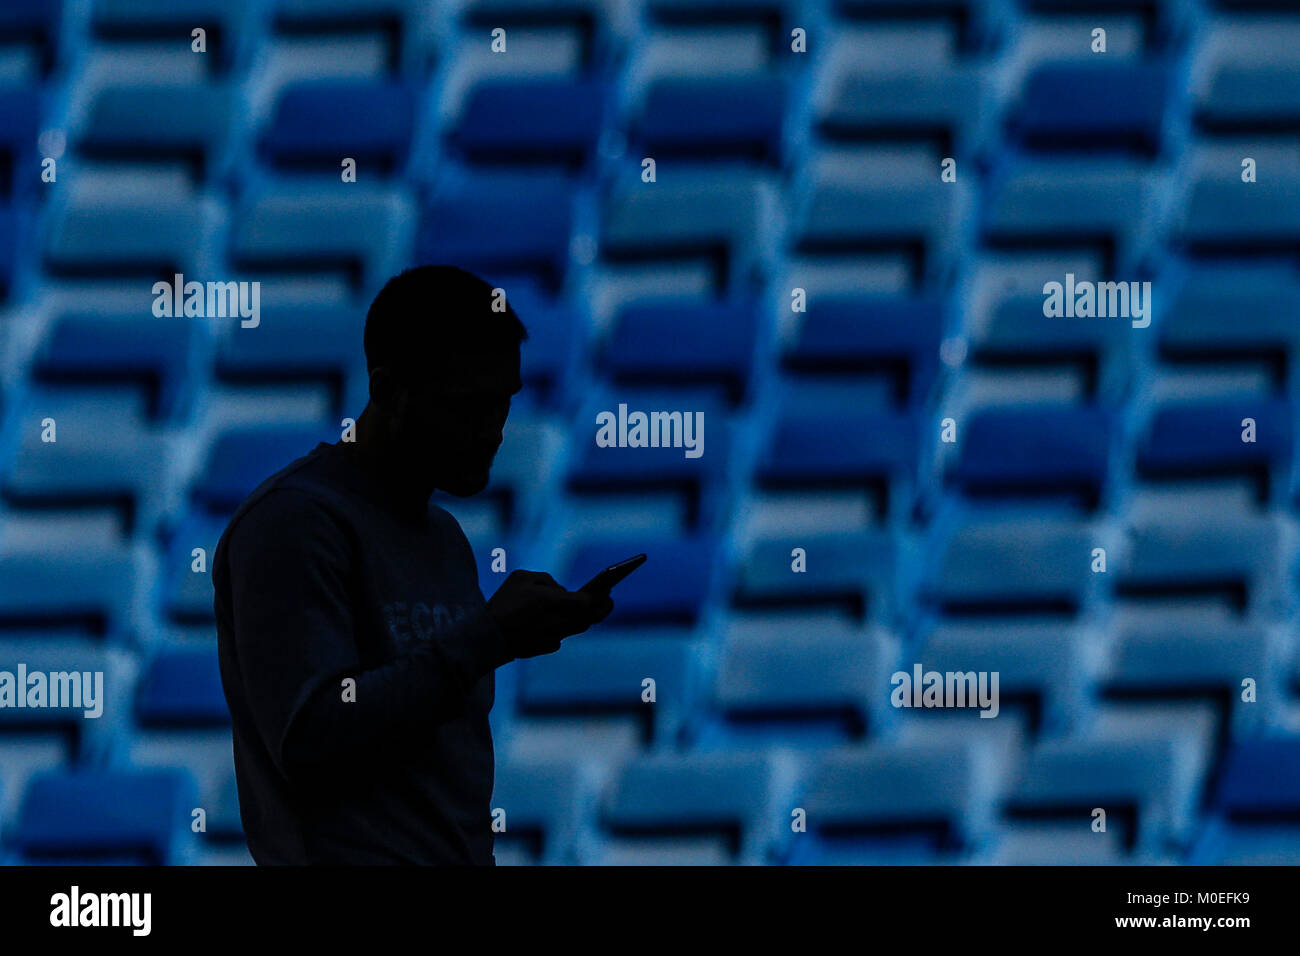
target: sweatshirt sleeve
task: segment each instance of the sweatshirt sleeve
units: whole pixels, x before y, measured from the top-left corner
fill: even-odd
[[[484,675],[512,659],[503,632],[486,610],[467,616],[431,640],[418,642],[408,654],[379,667],[361,669],[354,629],[359,626],[352,604],[351,541],[327,508],[302,491],[275,488],[245,514],[231,532],[224,569],[228,575],[234,648],[243,695],[265,745],[283,774],[290,780],[321,771],[339,773],[362,764],[414,757],[439,725],[462,715],[472,688]],[[355,699],[345,699],[343,679],[355,679]]]

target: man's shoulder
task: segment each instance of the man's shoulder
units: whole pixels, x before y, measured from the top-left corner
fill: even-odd
[[[344,524],[348,510],[343,489],[334,478],[318,449],[297,459],[263,481],[249,493],[233,513],[218,546],[227,545],[238,529],[249,529],[264,534],[292,534],[294,529],[306,526],[316,529]]]

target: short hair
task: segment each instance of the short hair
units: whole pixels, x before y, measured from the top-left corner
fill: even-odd
[[[363,339],[368,372],[382,366],[406,368],[441,365],[452,369],[457,358],[475,355],[512,354],[529,335],[507,298],[504,311],[493,310],[493,285],[461,267],[443,264],[412,267],[389,279],[371,303],[366,316]]]

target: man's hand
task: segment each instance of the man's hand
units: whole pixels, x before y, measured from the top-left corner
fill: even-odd
[[[563,638],[586,631],[592,625],[602,620],[613,610],[614,603],[608,594],[565,590],[548,573],[524,570],[517,570],[510,574],[487,603],[487,609],[505,636],[515,658],[527,658],[559,650]]]

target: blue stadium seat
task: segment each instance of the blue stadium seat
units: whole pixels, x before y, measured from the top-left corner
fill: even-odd
[[[0,619],[20,619],[33,622],[88,624],[88,632],[105,636],[109,641],[124,642],[130,632],[130,608],[136,577],[134,562],[125,550],[106,550],[88,548],[77,552],[51,549],[44,553],[6,552],[0,556]]]
[[[207,463],[194,483],[195,502],[214,514],[230,513],[262,482],[287,464],[308,453],[320,442],[334,442],[339,438],[337,428],[323,424],[296,423],[233,427],[218,434],[208,450]]]
[[[956,486],[969,496],[1051,493],[1080,494],[1086,504],[1096,505],[1107,482],[1111,423],[1106,411],[1093,407],[1065,405],[982,407],[972,412],[960,433],[959,455],[952,476]]]
[[[896,370],[901,364],[903,371],[897,390],[900,399],[907,404],[922,404],[929,394],[938,372],[940,343],[943,335],[944,315],[942,304],[932,299],[908,299],[837,297],[813,300],[795,341],[782,356],[782,364],[787,370],[814,373],[859,372],[868,369]]]
[[[1012,119],[1012,130],[1029,148],[1050,150],[1122,147],[1154,156],[1161,148],[1164,115],[1171,83],[1169,70],[1162,64],[1120,61],[1113,63],[1049,63],[1038,66],[1027,78],[1018,114]]]
[[[414,264],[450,261],[475,272],[523,274],[535,277],[551,293],[561,289],[568,271],[573,220],[574,182],[567,177],[549,173],[476,174],[468,181],[450,183],[435,192],[423,209],[415,250]]]
[[[37,138],[40,124],[40,99],[36,87],[0,87],[0,201],[7,201],[20,194],[31,195],[39,181],[39,168],[36,155]]]
[[[1235,741],[1226,757],[1214,802],[1215,809],[1234,818],[1284,817],[1292,821],[1300,819],[1300,737],[1264,736]]]
[[[506,855],[521,842],[528,845],[524,848],[529,864],[562,865],[573,863],[583,815],[593,797],[586,792],[592,787],[585,783],[582,769],[573,761],[506,759],[497,761],[491,807],[505,810],[508,829],[496,836],[495,851],[499,858]]]
[[[187,773],[177,770],[82,770],[39,775],[29,783],[18,824],[8,837],[27,863],[53,863],[69,856],[87,858],[102,855],[156,865],[184,864],[191,809],[197,804],[193,781]]]
[[[1300,348],[1300,327],[1291,318],[1300,308],[1300,285],[1289,279],[1247,270],[1219,270],[1199,269],[1186,280],[1158,324],[1158,335],[1162,356],[1167,359],[1220,360],[1227,358],[1281,356],[1285,374],[1294,375],[1297,352]]]
[[[304,81],[290,85],[281,92],[261,140],[261,151],[270,164],[281,169],[322,168],[338,175],[343,157],[356,159],[359,178],[375,166],[386,175],[403,167],[411,144],[418,105],[416,89],[403,82],[341,79]]]
[[[1030,514],[1014,517],[977,517],[963,514],[951,522],[936,520],[932,533],[934,537],[924,568],[919,594],[924,604],[953,613],[1019,608],[1077,612],[1093,594],[1099,576],[1090,571],[1091,550],[1096,546],[1096,534],[1087,522]]]
[[[608,92],[606,81],[593,77],[544,77],[514,78],[489,76],[479,80],[469,93],[458,121],[448,134],[448,145],[469,163],[556,164],[573,171],[583,168],[595,151],[606,117]]]
[[[110,0],[96,0],[91,10],[90,23],[94,35],[101,40],[128,41],[170,38],[181,28],[188,44],[191,30],[202,27],[207,33],[207,56],[217,71],[229,70],[238,60],[238,45],[251,27],[251,15],[257,6],[248,0]]]
[[[669,76],[650,80],[639,108],[631,123],[630,141],[636,154],[668,158],[716,159],[742,157],[779,166],[783,160],[783,130],[790,97],[787,80],[776,73],[751,76],[722,76],[701,78]]]
[[[377,292],[382,283],[406,264],[412,215],[404,195],[397,190],[358,191],[359,184],[341,192],[330,186],[299,189],[278,186],[245,198],[232,223],[231,260],[236,268],[265,272],[318,273],[323,269],[338,270],[363,296]]]
[[[182,158],[195,164],[196,179],[204,179],[218,161],[229,138],[235,103],[230,86],[214,83],[186,84],[153,83],[146,85],[114,85],[101,90],[94,99],[78,137],[78,149],[90,157],[155,161],[162,159]]]
[[[1177,520],[1170,518],[1135,520],[1130,523],[1130,546],[1127,558],[1117,569],[1115,585],[1118,595],[1131,600],[1182,599],[1216,600],[1227,610],[1246,615],[1270,612],[1288,601],[1287,564],[1294,545],[1285,526],[1272,515],[1257,518],[1227,514]]]
[[[130,535],[135,527],[151,528],[158,515],[166,461],[166,437],[144,419],[143,398],[130,393],[126,402],[118,401],[119,394],[68,387],[56,390],[29,390],[15,416],[27,425],[16,437],[14,457],[2,479],[5,498],[17,505],[79,507],[91,504],[116,511],[122,532]],[[44,419],[53,419],[56,441],[42,441]]]
[[[871,482],[880,482],[892,489],[902,487],[915,470],[918,439],[916,418],[902,413],[828,409],[821,414],[801,410],[784,412],[773,425],[757,466],[756,477],[760,485],[771,488],[859,486]]]
[[[1269,681],[1270,658],[1274,651],[1267,631],[1259,625],[1173,616],[1161,621],[1123,626],[1118,632],[1101,685],[1112,697],[1165,699],[1168,695],[1205,696],[1227,705],[1228,714],[1245,720],[1254,705],[1240,705],[1242,675],[1255,675],[1258,681]]]
[[[893,648],[883,633],[833,621],[819,615],[766,616],[753,621],[735,620],[725,632],[706,709],[692,720],[691,738],[693,750],[739,748],[777,744],[812,748],[851,743],[877,731],[880,709],[869,688],[885,685],[896,664]]]
[[[772,607],[843,606],[856,616],[889,622],[906,606],[908,594],[904,567],[908,561],[908,545],[893,532],[872,530],[815,533],[763,538],[752,541],[736,569],[733,602],[741,606]],[[806,571],[795,573],[791,568],[793,549],[802,548],[806,557]]]
[[[711,527],[721,514],[731,445],[728,408],[709,396],[685,390],[680,392],[619,389],[617,401],[605,393],[588,400],[574,427],[593,438],[580,443],[571,460],[564,487],[576,497],[611,496],[625,498],[651,491],[672,496],[679,501],[685,527]],[[622,404],[629,419],[638,410],[647,417],[643,435],[629,422],[627,433],[628,445],[597,445],[594,439],[599,430],[609,431],[613,440],[621,440],[618,418]],[[606,412],[616,417],[607,425],[597,422],[597,415]],[[631,446],[633,436],[643,436],[648,445]],[[694,448],[686,446],[688,423]],[[666,415],[661,420],[649,417],[656,412]],[[698,430],[699,415],[705,424],[702,433]]]
[[[140,726],[195,726],[228,723],[230,718],[223,691],[215,644],[207,647],[161,648],[153,655],[145,669],[137,686],[135,717]]]
[[[340,387],[349,374],[365,363],[359,345],[364,325],[364,310],[342,305],[303,305],[277,305],[264,308],[257,327],[232,327],[218,340],[214,368],[218,377],[230,381],[279,379],[289,381],[320,377]]]
[[[1273,134],[1294,133],[1300,126],[1300,82],[1293,65],[1262,62],[1258,64],[1223,63],[1215,71],[1211,81],[1196,103],[1195,118],[1201,129],[1216,135],[1235,134]]]
[[[646,746],[673,746],[696,693],[695,663],[689,644],[677,639],[640,636],[602,638],[593,634],[588,640],[566,641],[559,653],[518,661],[516,715],[526,718],[563,716],[570,721],[581,721],[584,714],[623,715],[635,720]],[[642,699],[643,682],[648,676],[655,680],[656,703],[649,705]],[[616,605],[623,600],[620,592]]]
[[[1040,294],[1008,296],[999,300],[970,332],[971,355],[975,364],[995,369],[1067,365],[1079,369],[1082,396],[1108,407],[1121,401],[1131,380],[1134,354],[1131,324],[1121,321],[1102,320],[1050,319],[1043,315],[1044,297]]]
[[[829,179],[815,183],[804,201],[796,204],[792,213],[793,252],[802,255],[843,255],[888,250],[916,257],[913,280],[921,284],[947,266],[947,254],[957,219],[957,194],[960,187],[940,182],[937,176],[917,181],[865,182],[861,180]]]
[[[765,211],[775,198],[768,183],[756,174],[729,170],[709,171],[692,168],[691,173],[675,176],[672,190],[650,189],[637,178],[632,185],[623,180],[602,197],[599,242],[601,259],[608,265],[647,264],[662,260],[704,262],[714,271],[710,290],[720,298],[749,287],[749,278],[758,267],[771,236],[770,220]]]
[[[975,840],[988,829],[992,796],[989,776],[984,769],[992,754],[974,740],[959,743],[892,744],[880,743],[835,749],[821,755],[808,771],[797,805],[807,810],[808,834],[788,837],[785,862],[794,866],[820,862],[928,863]]]
[[[699,618],[704,602],[710,593],[714,579],[719,541],[711,535],[698,534],[682,537],[649,539],[636,535],[607,539],[589,539],[579,544],[568,559],[561,579],[573,588],[580,586],[605,567],[641,551],[649,555],[644,565],[618,585],[615,594],[615,609],[605,621],[606,626],[653,624],[692,624]]]
[[[613,839],[654,837],[668,842],[687,833],[714,832],[732,863],[764,863],[776,829],[771,823],[772,797],[779,784],[780,769],[767,755],[755,752],[720,752],[716,753],[647,755],[631,759],[618,769],[600,804],[600,825]]]
[[[101,313],[65,313],[55,320],[39,352],[33,357],[32,371],[36,380],[51,384],[63,383],[136,382],[149,391],[152,417],[168,421],[186,410],[187,389],[192,387],[196,343],[201,329],[192,322],[139,312]]]
[[[601,369],[616,382],[657,386],[719,384],[732,404],[740,401],[746,393],[754,361],[759,309],[754,301],[702,301],[665,299],[637,301],[621,309],[600,361]]]
[[[1196,760],[1188,758],[1191,739],[1156,734],[1144,739],[1053,739],[1040,742],[1030,753],[1018,773],[1007,782],[1004,809],[1009,819],[1066,817],[1088,821],[1094,807],[1106,808],[1108,829],[1122,829],[1128,845],[1138,849],[1153,848],[1166,839],[1183,840],[1194,822],[1204,775]]]
[[[1300,180],[1291,175],[1282,174],[1253,183],[1242,183],[1238,177],[1201,178],[1193,184],[1175,225],[1175,241],[1193,252],[1201,254],[1239,254],[1266,252],[1293,251],[1300,245]]]
[[[999,713],[1009,713],[1015,706],[1022,709],[1031,729],[1061,725],[1081,708],[1096,670],[1088,643],[1097,637],[1078,625],[996,619],[984,621],[941,620],[927,623],[916,657],[926,671],[951,672],[985,672],[998,674]]]
[[[1141,228],[1147,222],[1145,207],[1148,185],[1142,175],[1128,168],[1116,169],[1072,157],[1042,162],[1015,163],[992,177],[985,199],[982,232],[985,243],[996,248],[1029,249],[1042,253],[1044,246],[1073,249],[1086,245],[1105,257],[1111,271],[1129,270]]]
[[[198,267],[211,234],[209,209],[196,197],[157,197],[146,200],[111,193],[95,197],[83,196],[53,210],[44,252],[46,267],[55,274],[80,277],[122,278],[124,274],[155,279],[177,273],[194,275],[202,270]]]
[[[946,156],[967,155],[976,135],[984,96],[984,83],[978,71],[937,63],[931,71],[846,72],[832,80],[816,110],[817,129],[824,136],[835,141],[938,140]]]
[[[1137,467],[1141,477],[1209,477],[1233,474],[1245,474],[1262,479],[1266,498],[1270,489],[1274,495],[1286,493],[1292,453],[1292,424],[1294,413],[1290,404],[1282,399],[1243,397],[1229,400],[1191,401],[1162,406],[1156,409],[1138,446]],[[1256,421],[1255,441],[1243,441],[1243,421],[1248,418]]]

